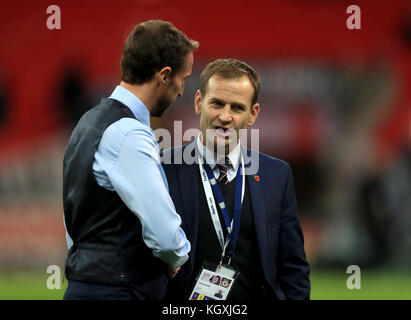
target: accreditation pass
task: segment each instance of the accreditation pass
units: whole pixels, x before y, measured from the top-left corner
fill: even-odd
[[[190,295],[190,300],[226,300],[230,293],[239,274],[239,272],[226,265],[217,265],[207,262],[205,262],[202,267],[196,280],[195,286]]]

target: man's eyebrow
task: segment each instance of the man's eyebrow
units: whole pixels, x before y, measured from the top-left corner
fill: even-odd
[[[230,104],[232,105],[230,106],[234,107],[234,106],[243,108],[244,110],[246,107],[243,103],[235,102]]]
[[[225,104],[227,103],[223,100],[216,97],[211,97],[210,100],[210,102],[218,102],[224,104]]]
[[[233,107],[237,107],[246,108],[246,105],[242,104],[244,103],[236,102],[227,102],[223,100],[216,97],[211,97],[209,101],[211,102],[215,102],[220,103],[226,105],[224,104],[229,104]]]

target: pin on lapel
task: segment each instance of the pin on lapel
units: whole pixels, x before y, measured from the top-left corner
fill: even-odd
[[[256,182],[259,182],[260,181],[260,177],[258,175],[254,175],[254,178]]]

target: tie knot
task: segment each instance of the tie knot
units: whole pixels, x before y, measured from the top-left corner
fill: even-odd
[[[218,181],[223,184],[227,184],[229,182],[228,179],[227,172],[229,168],[230,166],[231,168],[231,163],[228,157],[225,157],[224,162],[225,163],[218,164],[218,167],[220,171],[220,175],[219,176]]]
[[[218,161],[217,166],[220,168],[227,168],[227,169],[231,167],[232,165],[230,159],[227,157],[225,157],[224,160],[225,161],[221,163],[219,162]]]

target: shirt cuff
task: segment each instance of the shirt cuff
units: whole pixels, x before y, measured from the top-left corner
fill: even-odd
[[[186,263],[189,258],[188,254],[187,256],[186,254],[185,256],[181,258],[175,262],[174,263],[170,263],[168,264],[170,268],[175,269],[179,267],[180,267]]]

